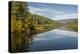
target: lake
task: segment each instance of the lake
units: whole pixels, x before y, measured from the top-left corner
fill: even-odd
[[[38,34],[34,37],[33,38],[32,42],[30,46],[29,51],[40,51],[53,50],[57,50],[70,49],[74,49],[78,48],[78,36],[77,32],[72,31],[60,28],[56,29],[54,29],[49,31]]]

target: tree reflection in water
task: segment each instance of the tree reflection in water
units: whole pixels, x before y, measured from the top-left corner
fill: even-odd
[[[11,44],[12,48],[11,51],[14,52],[26,52],[30,51],[30,47],[32,43],[33,36],[35,36],[36,32],[35,28],[33,28],[35,27],[30,25],[29,29],[30,27],[30,31],[28,32],[16,32],[15,30],[14,34],[11,34]]]
[[[31,37],[26,37],[28,36],[24,34],[17,34],[16,36],[16,34],[12,37],[12,50],[10,51],[15,52],[22,52],[29,51],[29,49],[32,43],[33,35],[33,34],[28,35]],[[17,35],[18,35],[19,35],[18,37]]]

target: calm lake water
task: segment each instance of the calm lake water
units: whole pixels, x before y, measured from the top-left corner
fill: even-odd
[[[53,50],[59,50],[62,49],[60,50],[65,49],[76,49],[78,46],[77,47],[78,43],[78,36],[77,32],[66,30],[65,30],[61,28],[57,28],[59,29],[54,29],[50,31],[42,33],[36,35],[36,37],[33,37],[32,43],[29,50],[32,51],[40,51]]]

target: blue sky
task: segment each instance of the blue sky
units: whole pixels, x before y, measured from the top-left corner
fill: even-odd
[[[35,3],[29,2],[29,7],[28,7],[30,12],[33,14],[36,14],[44,16],[49,18],[53,20],[58,20],[67,19],[78,18],[78,9],[77,5],[69,5],[59,4],[45,3]]]

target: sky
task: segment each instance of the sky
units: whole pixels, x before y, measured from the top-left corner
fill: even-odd
[[[60,20],[67,19],[78,18],[78,9],[77,5],[71,5],[59,4],[45,3],[39,3],[29,2],[28,5],[29,3],[29,7],[28,7],[30,12],[33,14],[36,14],[44,16],[49,18],[53,20]]]

